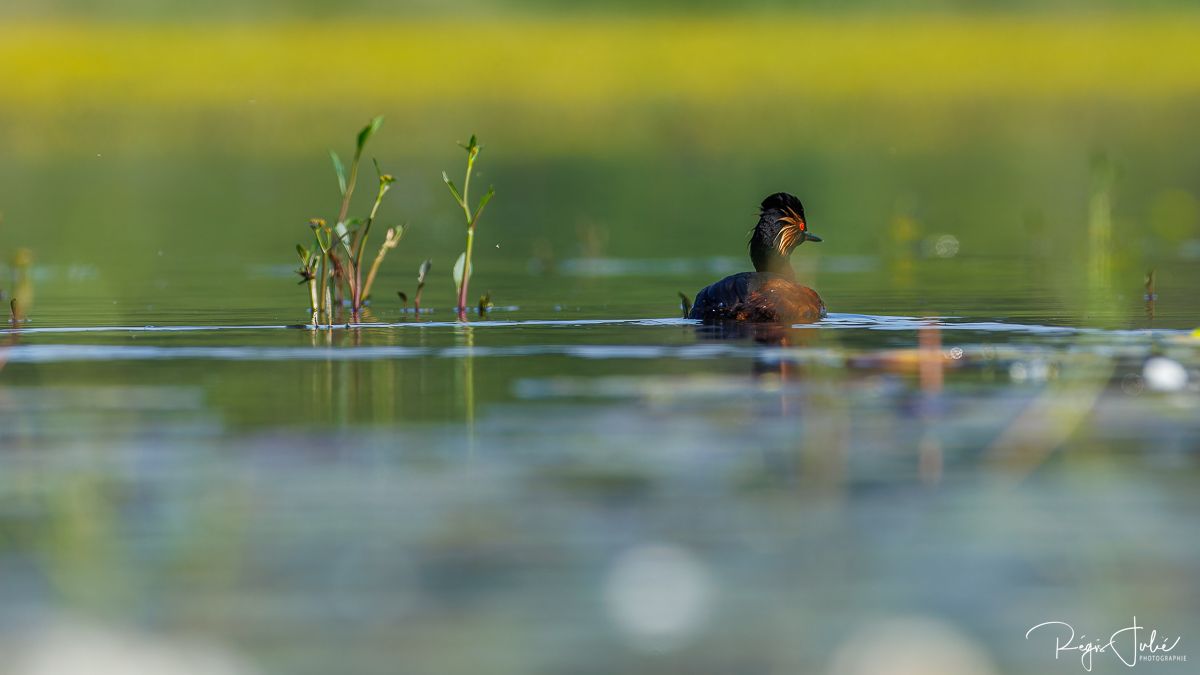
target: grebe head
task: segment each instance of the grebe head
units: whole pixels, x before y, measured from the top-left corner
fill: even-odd
[[[750,253],[756,271],[777,273],[791,278],[793,274],[788,258],[795,248],[806,241],[819,242],[823,240],[807,230],[803,206],[799,199],[791,194],[780,192],[766,197],[760,206],[760,219],[749,241]]]

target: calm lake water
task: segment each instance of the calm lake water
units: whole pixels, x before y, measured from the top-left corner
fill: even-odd
[[[1194,297],[1168,301],[1152,323],[1133,289],[1095,328],[1036,291],[1010,258],[920,259],[911,289],[889,286],[879,258],[828,256],[819,279],[834,312],[822,325],[795,329],[782,344],[710,335],[675,317],[671,296],[741,264],[735,259],[579,259],[550,275],[522,269],[492,271],[494,288],[529,301],[461,326],[444,305],[417,321],[378,307],[377,316],[397,323],[316,332],[286,326],[303,320],[303,296],[280,267],[265,265],[223,275],[222,289],[237,290],[235,311],[212,306],[208,289],[173,290],[192,276],[163,274],[167,289],[131,299],[120,327],[92,319],[98,311],[48,296],[36,322],[2,336],[0,383],[2,622],[10,636],[65,617],[200,638],[265,672],[694,672],[861,672],[918,659],[934,672],[1026,672],[1053,667],[1053,636],[1025,641],[1030,626],[1058,618],[1103,635],[1138,620],[1184,639],[1200,634],[1194,581],[1200,544],[1194,536],[1200,396],[1194,386],[1170,393],[1148,391],[1142,363],[1162,353],[1197,372],[1200,346],[1181,317],[1196,310]],[[991,296],[931,290],[943,320],[921,320],[925,269],[938,276],[987,275],[1006,288]],[[919,375],[918,335],[940,340],[926,374]],[[867,314],[893,304],[908,312]]]
[[[1134,622],[1173,637],[1192,663],[1142,664],[1154,672],[1188,672],[1200,655],[1200,540],[1194,536],[1200,463],[1200,230],[1197,203],[1195,100],[966,101],[903,105],[835,98],[786,110],[702,107],[646,95],[629,132],[623,107],[601,110],[594,139],[562,139],[590,116],[555,125],[549,112],[502,106],[484,115],[480,182],[498,190],[480,226],[472,296],[490,290],[496,310],[462,325],[453,319],[449,270],[462,245],[462,223],[438,177],[462,161],[437,107],[389,113],[374,150],[398,179],[381,224],[410,223],[409,234],[385,263],[368,325],[306,330],[306,295],[292,269],[311,216],[332,217],[338,197],[323,148],[348,152],[351,132],[375,111],[287,113],[265,101],[230,113],[80,108],[55,113],[60,145],[28,145],[0,164],[0,254],[24,244],[35,252],[35,304],[28,324],[0,331],[0,651],[0,672],[64,672],[20,665],[93,642],[147,645],[166,661],[208,659],[213,673],[876,673],[889,671],[970,674],[1078,671],[1075,653],[1055,658],[1053,634],[1024,635],[1034,624],[1061,619],[1093,640]],[[821,242],[796,252],[798,276],[819,290],[832,312],[825,322],[772,335],[713,334],[681,319],[678,296],[747,266],[744,241],[762,196],[779,189],[799,193]],[[434,259],[424,315],[403,314],[395,292],[413,293],[418,264]],[[10,137],[39,123],[5,111]],[[1111,654],[1096,654],[1095,673],[1124,669]],[[1149,306],[1144,276],[1153,269],[1157,299]]]

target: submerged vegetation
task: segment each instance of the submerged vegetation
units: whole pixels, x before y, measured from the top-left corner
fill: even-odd
[[[375,117],[357,134],[355,151],[348,173],[339,155],[333,150],[329,151],[342,199],[336,222],[331,227],[324,219],[316,218],[309,221],[315,241],[312,249],[297,244],[300,267],[301,284],[308,284],[313,325],[330,325],[334,322],[335,308],[348,301],[352,321],[360,320],[380,266],[388,251],[397,247],[404,231],[404,226],[398,225],[388,229],[364,280],[363,274],[364,258],[370,233],[385,195],[395,181],[394,177],[384,172],[377,161],[373,161],[378,177],[378,187],[372,207],[365,219],[348,218],[352,198],[358,179],[359,169],[366,144],[383,122],[383,117]]]
[[[461,193],[445,172],[442,173],[443,180],[463,212],[467,228],[465,249],[456,262],[452,272],[456,284],[457,298],[457,311],[460,319],[465,319],[466,315],[468,284],[472,271],[471,259],[476,225],[485,207],[494,195],[494,188],[490,187],[473,212],[469,204],[469,194],[471,178],[480,149],[476,136],[472,135],[468,143],[462,146],[467,153],[467,163],[463,186]],[[484,313],[486,307],[490,305],[490,294],[480,299],[479,308],[480,314]]]

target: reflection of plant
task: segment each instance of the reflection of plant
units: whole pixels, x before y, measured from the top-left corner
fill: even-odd
[[[462,146],[467,153],[467,168],[461,193],[443,171],[443,179],[464,214],[467,227],[466,249],[460,255],[453,269],[453,276],[455,280],[458,300],[457,309],[460,320],[466,320],[466,301],[469,279],[472,273],[471,258],[476,224],[484,208],[494,195],[494,189],[490,188],[480,201],[473,213],[469,205],[469,190],[474,164],[480,150],[476,137],[472,135],[467,145]]]
[[[314,234],[314,246],[311,250],[298,244],[300,283],[309,285],[313,325],[333,323],[333,296],[348,296],[353,321],[357,320],[368,298],[380,265],[387,252],[397,246],[404,232],[403,225],[389,228],[364,281],[363,274],[363,256],[370,233],[384,196],[396,179],[384,172],[375,161],[379,184],[373,205],[366,219],[347,219],[351,200],[357,183],[359,167],[366,143],[382,124],[383,117],[375,117],[357,135],[355,152],[348,174],[337,152],[329,151],[338,182],[342,200],[336,223],[331,227],[323,219],[312,219],[310,225]]]

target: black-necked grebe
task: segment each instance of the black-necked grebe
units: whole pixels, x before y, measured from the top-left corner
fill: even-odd
[[[812,289],[795,282],[793,270],[788,258],[795,248],[806,241],[821,242],[821,238],[807,231],[803,206],[798,198],[788,193],[776,193],[767,197],[761,204],[760,217],[749,242],[750,256],[756,271],[732,275],[704,288],[698,293],[688,318],[701,320],[707,323],[735,322],[813,323],[826,316],[826,309],[819,295]]]

